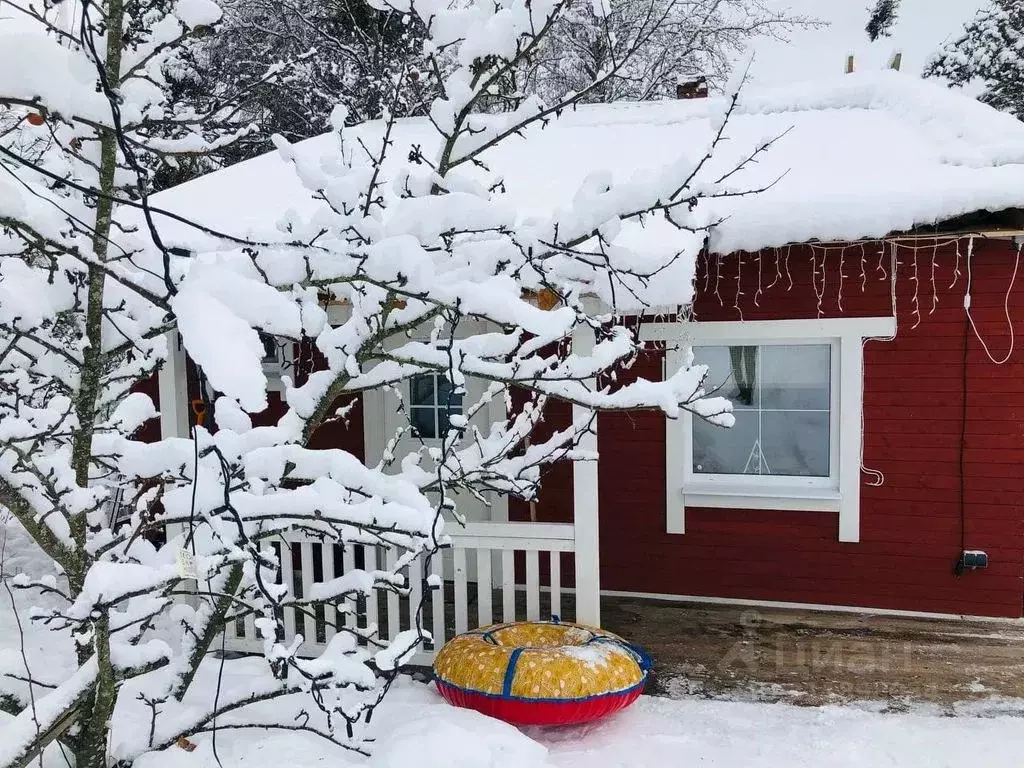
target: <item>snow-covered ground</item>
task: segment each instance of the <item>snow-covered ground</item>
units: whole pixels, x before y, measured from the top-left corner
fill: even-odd
[[[379,768],[639,768],[698,765],[737,768],[863,767],[936,768],[964,765],[984,754],[989,765],[1019,765],[1024,741],[1024,719],[1005,715],[945,717],[930,713],[884,714],[867,707],[802,708],[783,704],[764,704],[696,699],[674,700],[644,696],[630,709],[601,723],[558,729],[530,729],[525,732],[476,713],[447,706],[430,686],[403,680],[375,716],[372,728],[378,740],[372,759],[349,756],[309,735],[287,732],[274,733],[223,731],[218,736],[218,754],[225,768],[257,765],[296,768],[367,766]],[[193,768],[215,764],[209,735],[197,738],[198,749],[191,753],[175,748],[145,757],[135,768]]]
[[[962,765],[984,754],[990,766],[1020,765],[1024,741],[1024,702],[995,700],[957,707],[958,717],[937,709],[913,708],[907,713],[881,712],[882,704],[812,707],[686,697],[673,699],[643,696],[632,708],[605,721],[577,727],[521,730],[471,711],[451,708],[429,686],[402,678],[374,716],[369,735],[376,739],[370,759],[346,752],[315,735],[291,731],[222,730],[217,733],[217,754],[224,768],[506,768],[639,768],[692,765],[738,768],[862,767],[937,768]],[[175,747],[140,758],[134,768],[215,768],[212,735],[194,736],[195,751]],[[49,565],[16,524],[0,525],[0,541],[7,571],[23,570],[40,576]],[[34,676],[56,681],[70,672],[52,663],[68,654],[53,653],[54,634],[30,624],[26,628],[26,651]],[[24,673],[17,630],[6,592],[0,592],[0,672]],[[289,723],[310,701],[299,696],[251,708],[251,721]],[[114,754],[146,732],[148,723],[135,711],[121,710],[110,745]],[[222,678],[227,689],[246,680],[253,658],[225,662]],[[202,670],[193,705],[215,696],[217,665],[213,663]],[[51,747],[42,768],[67,768],[59,751]],[[24,619],[33,600],[18,593],[19,612]],[[222,724],[237,725],[239,721],[228,716]]]

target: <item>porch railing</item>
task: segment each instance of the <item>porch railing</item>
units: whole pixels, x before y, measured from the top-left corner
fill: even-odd
[[[285,644],[290,643],[300,632],[304,638],[299,654],[314,654],[334,636],[337,625],[364,628],[377,625],[377,638],[391,641],[400,631],[412,628],[426,576],[443,586],[432,591],[421,615],[422,626],[434,639],[412,659],[413,663],[428,664],[446,640],[466,630],[500,621],[548,619],[553,616],[574,620],[577,584],[570,589],[564,574],[572,574],[576,547],[573,523],[471,522],[464,527],[450,526],[452,545],[431,559],[429,574],[424,572],[425,561],[419,560],[401,570],[409,587],[409,597],[387,592],[318,607],[310,613],[290,608],[284,610]],[[334,546],[302,538],[291,538],[275,543],[281,562],[281,577],[299,598],[310,593],[312,586],[358,567],[368,571],[383,567],[394,568],[396,553],[368,545]],[[228,650],[260,652],[263,646],[251,616],[233,622],[224,641]],[[598,584],[584,584],[582,588],[597,591]]]

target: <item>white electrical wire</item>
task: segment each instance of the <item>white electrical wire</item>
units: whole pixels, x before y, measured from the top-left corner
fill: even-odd
[[[967,286],[964,298],[964,306],[970,326],[990,361],[996,365],[1004,365],[1010,358],[1015,348],[1015,332],[1008,305],[1020,264],[1021,249],[1024,242],[1018,242],[1016,252],[1014,268],[1004,299],[1004,311],[1010,334],[1010,341],[1009,348],[1005,356],[1000,360],[996,360],[979,331],[971,314],[972,255],[973,255],[974,240],[973,235],[969,240],[966,258],[967,266]]]
[[[889,269],[891,309],[894,322],[894,329],[892,335],[886,336],[865,337],[861,342],[863,360],[864,350],[867,342],[872,341],[891,342],[895,340],[898,330],[897,300],[896,296],[897,274],[897,245],[896,241],[890,241],[890,271]],[[877,488],[885,483],[885,476],[883,472],[866,466],[864,462],[865,444],[865,420],[863,403],[865,386],[865,377],[862,372],[860,383],[861,390],[860,461],[860,471],[872,478],[866,485]]]

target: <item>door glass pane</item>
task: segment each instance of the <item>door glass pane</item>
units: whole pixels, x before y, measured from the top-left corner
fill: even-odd
[[[433,405],[435,402],[434,398],[435,378],[434,374],[419,374],[411,378],[410,391],[411,389],[411,405]]]
[[[761,348],[761,408],[773,409],[828,410],[830,406],[831,345],[766,345]]]
[[[433,439],[438,436],[436,430],[434,418],[437,410],[433,407],[418,407],[414,406],[409,409],[410,415],[410,423],[418,436],[425,439]]]
[[[442,406],[438,411],[438,436],[441,437],[446,436],[450,427],[449,412]]]
[[[830,450],[829,427],[830,414],[826,411],[791,411],[766,411],[761,414],[761,447],[767,467],[766,473],[777,475],[824,477],[829,476],[829,454]]]
[[[462,395],[453,393],[453,388],[449,380],[439,375],[436,380],[438,389],[437,400],[439,406],[443,409],[450,405],[453,413],[461,412],[462,400]]]

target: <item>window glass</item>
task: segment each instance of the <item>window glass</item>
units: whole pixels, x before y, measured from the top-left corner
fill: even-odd
[[[717,427],[694,417],[692,438],[693,473],[698,474],[776,475],[781,476],[828,477],[830,461],[831,397],[831,345],[783,345],[694,347],[695,360],[710,366],[708,388],[733,402],[736,425],[730,429]]]
[[[454,393],[450,382],[447,378],[434,374],[419,374],[410,379],[410,399],[409,404],[410,422],[417,436],[424,439],[436,439],[444,436],[450,427],[449,413],[462,414],[462,395]]]

